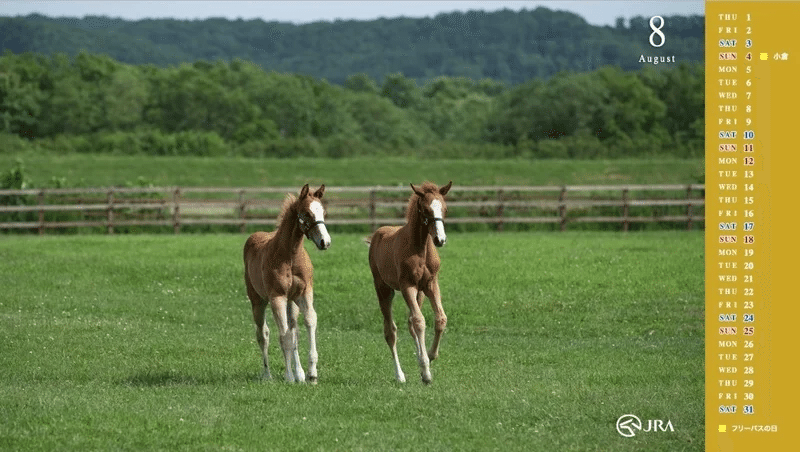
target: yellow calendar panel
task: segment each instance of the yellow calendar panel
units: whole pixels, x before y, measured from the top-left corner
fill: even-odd
[[[800,2],[759,2],[711,1],[706,3],[706,322],[706,450],[729,451],[752,447],[762,450],[785,450],[793,444],[796,395],[794,320],[798,312],[795,291],[798,278],[793,274],[800,247],[793,238],[799,158],[794,136],[798,127],[794,120],[800,99],[796,85],[800,79],[800,40],[790,38],[800,18]]]

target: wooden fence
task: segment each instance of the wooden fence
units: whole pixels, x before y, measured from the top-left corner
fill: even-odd
[[[297,187],[237,188],[188,187],[133,188],[101,188],[0,190],[0,230],[37,230],[42,235],[47,229],[68,228],[99,228],[109,233],[128,227],[160,227],[177,233],[191,225],[222,225],[244,232],[251,226],[274,226],[286,193],[297,193]],[[448,195],[448,224],[488,224],[501,231],[506,225],[525,223],[552,224],[552,229],[564,231],[569,224],[590,223],[615,223],[625,232],[635,223],[685,223],[686,229],[704,226],[704,185],[685,185],[512,186],[456,186]],[[324,198],[328,215],[328,225],[367,225],[372,229],[389,224],[402,224],[410,188],[406,186],[327,187]]]

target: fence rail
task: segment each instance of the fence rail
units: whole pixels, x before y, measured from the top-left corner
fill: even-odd
[[[218,187],[145,187],[79,188],[0,190],[0,230],[31,229],[43,234],[47,229],[70,228],[102,228],[110,234],[117,228],[136,226],[168,226],[176,233],[188,225],[218,225],[237,226],[242,233],[250,226],[274,226],[286,193],[297,193],[296,187],[232,188]],[[634,223],[683,223],[690,229],[704,222],[704,186],[699,184],[677,185],[655,185],[483,186],[457,187],[448,196],[448,224],[493,224],[500,231],[508,224],[555,224],[562,232],[571,223],[618,223],[625,232]],[[383,225],[402,224],[410,188],[406,186],[370,186],[366,187],[326,187],[325,201],[330,225],[367,225],[373,229]]]

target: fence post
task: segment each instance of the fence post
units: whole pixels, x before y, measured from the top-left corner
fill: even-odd
[[[245,191],[243,189],[239,191],[239,216],[241,220],[240,227],[240,233],[246,233],[246,202],[244,198]]]
[[[39,225],[38,229],[39,235],[44,235],[44,210],[40,208],[38,218]],[[38,203],[40,207],[44,204],[45,190],[43,189],[39,191],[38,198]]]
[[[180,188],[176,187],[173,193],[173,226],[175,235],[180,233]]]
[[[376,212],[376,196],[377,198],[376,189],[372,188],[369,195],[369,216],[371,227],[372,233],[377,229]]]
[[[692,206],[691,199],[692,189],[691,185],[688,185],[686,193],[687,203],[687,208],[686,212],[687,218],[687,231],[692,231]]]
[[[629,215],[629,206],[628,202],[629,198],[629,190],[627,187],[622,190],[623,210],[623,232],[628,232],[629,228],[629,223],[628,219]]]
[[[498,224],[497,228],[501,233],[504,229],[504,224],[503,220],[504,212],[504,203],[503,205],[504,193],[503,188],[498,188],[497,192],[497,196],[498,206],[497,208]]]
[[[113,189],[109,189],[107,196],[107,204],[108,202],[107,211],[107,234],[114,234],[114,213],[113,208],[114,200]]]
[[[567,188],[564,185],[559,195],[559,213],[561,221],[560,222],[560,230],[565,232],[566,228],[566,211],[567,211],[566,207],[566,203],[565,201]]]

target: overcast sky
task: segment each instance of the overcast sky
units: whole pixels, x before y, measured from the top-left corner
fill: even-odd
[[[0,16],[13,16],[37,13],[52,17],[82,17],[88,15],[116,17],[131,20],[151,18],[202,19],[213,17],[252,19],[259,18],[265,21],[291,22],[296,24],[341,19],[370,20],[382,17],[431,17],[443,12],[477,10],[494,11],[506,8],[516,11],[544,6],[551,9],[572,11],[581,15],[592,25],[613,25],[617,17],[683,15],[704,14],[704,4],[703,0],[681,1],[646,1],[640,0],[618,1],[398,1],[212,1],[42,1],[0,0]]]

